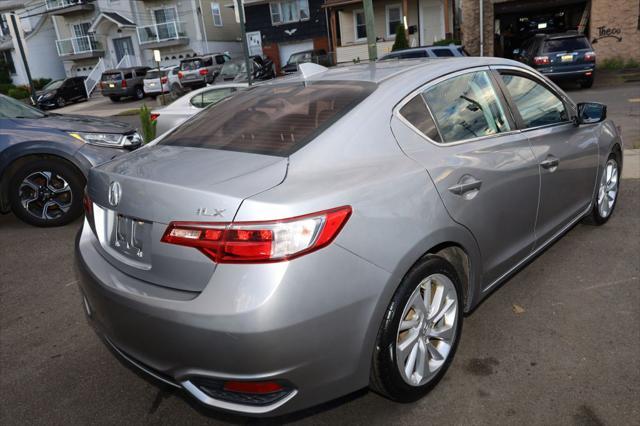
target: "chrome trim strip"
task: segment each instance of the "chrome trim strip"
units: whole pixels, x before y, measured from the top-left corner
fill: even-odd
[[[297,395],[298,391],[294,389],[290,394],[274,403],[266,406],[252,406],[233,403],[212,398],[202,391],[187,379],[186,381],[181,382],[182,387],[186,390],[193,396],[201,402],[206,405],[222,409],[241,413],[256,414],[262,414],[270,412],[280,407]]]
[[[573,71],[567,71],[547,72],[540,72],[542,75],[547,76],[564,75],[583,74],[589,72],[594,72],[594,68],[590,68],[586,69]]]
[[[580,220],[592,209],[592,202],[590,202],[588,208],[579,214],[544,243],[506,272],[481,291],[485,293],[501,282],[519,269],[524,264],[537,255],[555,241]]]
[[[176,383],[166,379],[151,371],[127,355],[123,352],[105,335],[103,335],[104,339],[110,346],[114,350],[123,358],[131,364],[149,375],[163,382],[172,386],[180,389],[182,387]]]

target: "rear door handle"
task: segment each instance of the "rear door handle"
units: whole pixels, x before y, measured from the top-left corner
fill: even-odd
[[[472,191],[478,191],[482,185],[482,181],[476,179],[470,176],[465,176],[458,184],[451,186],[448,190],[454,194],[459,195],[463,195]]]
[[[559,159],[551,155],[550,154],[547,158],[540,163],[540,166],[551,171],[552,172],[556,170],[559,164]]]

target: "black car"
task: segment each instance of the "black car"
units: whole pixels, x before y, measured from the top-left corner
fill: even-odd
[[[331,59],[324,49],[313,49],[294,53],[290,56],[286,65],[282,68],[283,74],[290,74],[298,71],[298,64],[312,62],[324,66],[331,66]]]
[[[578,82],[582,88],[588,88],[593,85],[596,62],[596,55],[586,35],[569,32],[557,34],[539,34],[525,41],[520,48],[513,51],[515,59],[532,67],[553,80],[571,79]]]
[[[40,91],[36,92],[36,105],[42,109],[62,107],[69,103],[88,99],[84,83],[86,77],[69,77],[69,78],[53,81],[49,83]]]
[[[244,59],[234,59],[224,63],[219,78],[223,81],[243,82],[247,81],[246,64]],[[266,80],[276,78],[274,63],[269,59],[258,56],[252,56],[250,59],[250,64],[253,80]]]
[[[44,112],[4,95],[0,95],[0,213],[14,212],[22,221],[39,226],[56,226],[68,223],[83,213],[83,193],[89,169],[135,149],[141,144],[141,138],[130,124],[88,116],[55,114]]]

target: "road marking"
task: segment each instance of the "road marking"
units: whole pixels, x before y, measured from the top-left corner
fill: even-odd
[[[632,98],[628,99],[628,102],[635,103],[640,103],[640,98]]]

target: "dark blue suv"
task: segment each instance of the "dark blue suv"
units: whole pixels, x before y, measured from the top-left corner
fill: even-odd
[[[593,85],[596,62],[596,55],[586,35],[570,32],[558,34],[539,34],[525,41],[519,49],[514,50],[515,59],[532,67],[553,80],[563,80],[570,79],[579,83],[581,87],[588,88]]]

